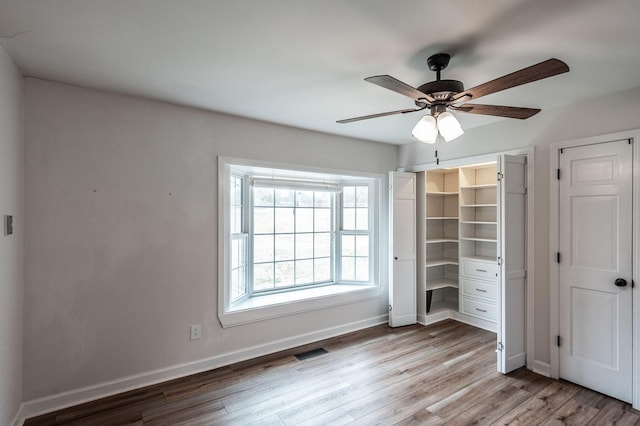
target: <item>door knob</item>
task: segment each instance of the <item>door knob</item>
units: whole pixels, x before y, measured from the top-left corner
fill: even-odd
[[[627,285],[627,281],[626,280],[622,278],[619,278],[614,281],[614,284],[619,287],[624,287]]]

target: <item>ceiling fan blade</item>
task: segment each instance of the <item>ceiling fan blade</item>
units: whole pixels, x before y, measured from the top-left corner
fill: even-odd
[[[336,122],[341,124],[353,122],[363,120],[375,118],[392,115],[409,113],[414,112],[420,111],[426,108],[426,106],[421,108],[415,109],[407,109],[387,112],[357,117],[347,119],[337,120]]]
[[[496,105],[474,104],[466,103],[459,106],[452,107],[455,110],[470,113],[503,117],[519,119],[526,119],[531,117],[541,111],[540,109]]]
[[[553,58],[514,72],[485,83],[457,94],[451,98],[457,100],[469,95],[473,99],[514,87],[532,82],[564,73],[569,71],[568,65],[557,59]]]
[[[389,75],[380,75],[365,78],[365,81],[369,82],[411,98],[415,101],[423,100],[429,103],[436,101],[433,98],[411,86]]]

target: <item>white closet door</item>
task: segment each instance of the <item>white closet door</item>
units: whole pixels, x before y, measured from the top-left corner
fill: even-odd
[[[416,271],[416,175],[412,173],[391,172],[389,177],[390,183],[390,195],[391,203],[390,214],[391,234],[390,239],[391,245],[390,249],[391,257],[389,284],[389,326],[396,327],[417,323]]]
[[[499,195],[498,226],[499,286],[498,302],[499,310],[497,328],[498,352],[498,372],[507,373],[525,365],[526,361],[525,328],[526,248],[526,156],[500,155],[498,162],[498,191]]]
[[[560,228],[559,232],[560,262],[559,268],[560,377],[627,402],[632,401],[632,343],[635,338],[632,331],[632,201],[632,165],[633,148],[627,139],[613,142],[567,148],[560,155],[559,208]]]

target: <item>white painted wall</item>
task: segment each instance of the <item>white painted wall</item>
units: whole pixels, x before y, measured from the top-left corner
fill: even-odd
[[[584,101],[568,106],[545,111],[528,120],[506,120],[486,126],[468,130],[462,137],[449,143],[442,143],[439,148],[440,159],[451,159],[532,146],[535,146],[535,280],[535,360],[541,365],[547,365],[550,359],[549,312],[549,262],[552,257],[549,253],[549,143],[611,133],[619,131],[640,128],[640,88],[626,92]],[[434,162],[434,147],[416,143],[400,146],[399,165],[404,166]]]
[[[0,230],[0,424],[7,426],[18,412],[22,399],[23,315],[23,268],[24,216],[23,203],[24,181],[23,110],[23,78],[4,50],[0,46]],[[14,235],[5,236],[4,215],[14,215]]]
[[[217,155],[372,172],[392,171],[397,165],[397,146],[337,137],[179,106],[27,78],[26,83],[25,110],[27,231],[26,235],[24,397],[28,401],[153,370],[233,352],[317,331],[382,317],[387,313],[387,297],[226,329],[221,328],[217,316]],[[189,324],[202,323],[203,339],[189,342]]]

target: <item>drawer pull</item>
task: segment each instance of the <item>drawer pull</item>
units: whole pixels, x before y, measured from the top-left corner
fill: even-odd
[[[485,273],[488,271],[485,269],[480,269],[476,268],[477,273],[478,272],[482,272]]]
[[[481,292],[486,293],[487,291],[488,290],[476,288],[475,290],[479,292]]]
[[[485,313],[488,311],[483,309],[477,308],[475,308],[477,311]]]

